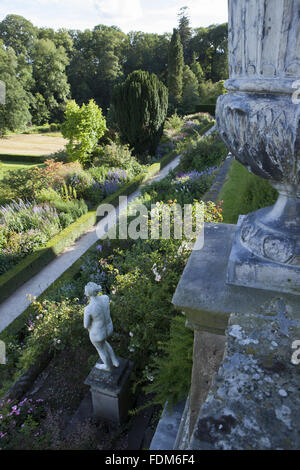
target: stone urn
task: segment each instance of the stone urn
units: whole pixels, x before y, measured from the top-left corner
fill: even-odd
[[[216,117],[219,134],[237,160],[247,167],[249,171],[269,181],[279,194],[276,204],[272,207],[268,207],[240,217],[228,265],[227,282],[234,285],[251,287],[295,294],[300,295],[300,99],[300,0],[229,0],[229,63],[230,77],[225,84],[228,93],[220,97],[217,104]]]

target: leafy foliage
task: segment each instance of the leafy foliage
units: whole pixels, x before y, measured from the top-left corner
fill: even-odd
[[[111,142],[113,143],[98,148],[94,151],[93,164],[97,167],[117,168],[121,169],[126,170],[129,176],[133,177],[137,175],[142,172],[144,168],[133,155],[128,145],[122,145]],[[91,173],[96,170],[91,169]]]
[[[27,123],[32,118],[29,110],[30,104],[30,99],[24,88],[21,78],[18,78],[19,72],[20,71],[17,57],[14,51],[11,47],[5,49],[0,39],[0,80],[4,82],[6,86],[6,93],[5,104],[0,104],[0,137],[8,131],[12,131],[18,128],[24,128]]]
[[[200,99],[201,104],[216,104],[216,102],[219,96],[227,92],[224,86],[224,80],[214,83],[210,81],[208,81],[200,83],[199,87],[199,91]]]
[[[33,91],[36,96],[38,107],[34,110],[38,112],[35,119],[45,121],[45,106],[50,114],[51,121],[61,121],[70,92],[70,88],[67,79],[66,72],[66,68],[69,62],[67,55],[64,48],[60,46],[56,47],[55,43],[48,39],[40,39],[35,42],[31,53],[33,68],[33,77],[35,85]],[[44,97],[44,102],[41,98],[40,95]]]
[[[162,354],[154,359],[153,375],[149,377],[149,382],[143,389],[149,394],[155,393],[153,402],[164,406],[167,401],[169,407],[185,398],[188,395],[191,381],[193,348],[193,331],[185,326],[186,320],[183,316],[177,316],[172,319],[170,326],[170,338],[159,345]]]
[[[228,151],[218,135],[214,133],[211,135],[200,140],[196,140],[192,141],[189,147],[185,150],[182,158],[180,167],[183,171],[187,171],[191,168],[201,171],[208,167],[216,166],[225,158],[228,153]]]
[[[88,105],[83,104],[80,108],[74,101],[69,102],[65,114],[65,120],[61,127],[62,135],[69,140],[66,148],[72,160],[78,160],[82,163],[89,162],[92,151],[95,149],[99,139],[103,136],[106,129],[106,123],[101,110],[96,104],[94,100],[90,100]]]
[[[196,76],[189,66],[185,65],[183,72],[183,83],[182,96],[182,100],[180,108],[182,114],[186,115],[195,112],[197,104],[201,103],[200,102],[199,91],[198,93],[199,84]]]

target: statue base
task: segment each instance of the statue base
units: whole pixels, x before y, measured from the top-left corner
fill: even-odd
[[[129,409],[131,405],[130,377],[133,367],[133,363],[130,361],[122,358],[118,358],[120,364],[118,368],[113,368],[113,370],[109,372],[100,370],[96,368],[96,364],[102,364],[100,359],[95,365],[85,381],[85,384],[90,386],[93,408],[93,416],[97,421],[106,420],[121,424],[126,421]]]

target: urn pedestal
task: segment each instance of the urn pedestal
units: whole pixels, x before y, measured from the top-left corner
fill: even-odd
[[[279,198],[275,206],[266,208],[241,218],[239,222],[228,265],[227,280],[230,284],[290,293],[300,295],[300,108],[297,91],[300,87],[300,24],[299,20],[300,4],[299,0],[276,0],[276,12],[273,1],[265,0],[230,0],[229,5],[229,57],[230,79],[224,84],[229,92],[218,99],[216,114],[218,129],[221,137],[237,160],[247,167],[250,172],[268,180],[279,191]]]

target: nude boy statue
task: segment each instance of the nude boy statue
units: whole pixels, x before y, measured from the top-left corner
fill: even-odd
[[[85,288],[85,294],[90,300],[90,302],[84,310],[84,328],[89,329],[89,336],[92,343],[95,347],[103,363],[104,364],[97,364],[95,367],[101,370],[107,371],[111,371],[113,367],[119,367],[119,362],[112,348],[106,340],[113,333],[113,324],[110,315],[109,298],[106,294],[101,296],[97,295],[102,291],[102,287],[90,281]]]

